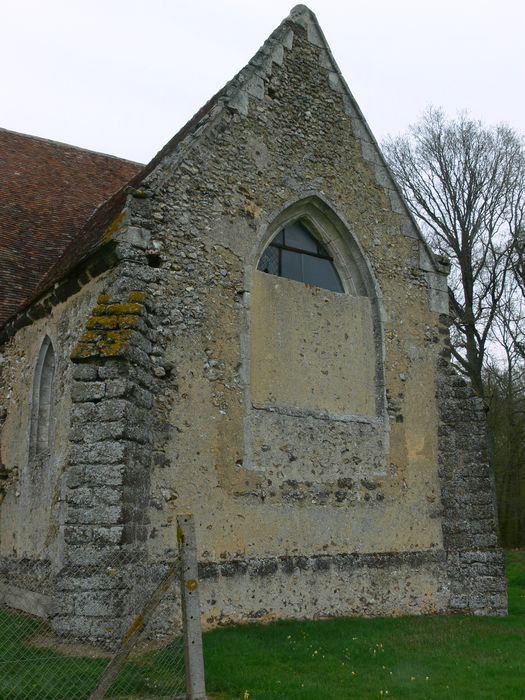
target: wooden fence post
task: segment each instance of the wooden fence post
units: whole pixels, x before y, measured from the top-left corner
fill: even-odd
[[[205,682],[199,597],[195,530],[193,516],[189,514],[182,514],[177,516],[177,537],[181,566],[181,599],[185,663],[187,700],[206,700]]]

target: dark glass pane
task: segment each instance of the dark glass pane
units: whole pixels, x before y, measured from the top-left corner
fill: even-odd
[[[327,258],[331,258],[330,254],[328,252],[324,246],[320,243],[318,243],[318,254],[323,257]]]
[[[271,246],[269,246],[264,252],[259,262],[258,269],[264,272],[271,273],[269,274],[279,275],[279,249]]]
[[[302,254],[284,249],[281,252],[281,276],[298,281],[303,281],[302,268],[301,262]]]
[[[301,223],[295,222],[288,225],[276,235],[261,257],[258,267],[259,270],[333,291],[344,292],[340,279],[327,251],[322,244],[317,241]]]
[[[284,235],[282,229],[272,240],[270,245],[280,245],[280,246],[284,245]]]
[[[316,240],[300,223],[294,223],[285,227],[284,231],[285,233],[285,244],[286,246],[314,253],[317,253],[318,249],[318,245]]]
[[[336,292],[344,292],[338,275],[332,262],[325,259],[307,255],[303,255],[303,269],[304,275],[303,282],[310,284]]]

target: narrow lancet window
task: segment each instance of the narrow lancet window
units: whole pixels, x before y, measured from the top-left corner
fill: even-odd
[[[337,292],[343,292],[344,290],[332,259],[323,245],[299,222],[295,222],[284,227],[273,239],[261,257],[257,268],[261,271]]]
[[[55,369],[55,355],[51,341],[46,337],[42,345],[35,371],[32,397],[30,451],[30,457],[38,457],[49,453],[52,432],[54,395],[53,388]]]

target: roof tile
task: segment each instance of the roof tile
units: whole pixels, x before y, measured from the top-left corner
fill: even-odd
[[[40,282],[78,233],[87,220],[100,205],[142,170],[142,166],[133,162],[36,137],[0,129],[0,188],[2,195],[0,199],[0,327],[34,296]]]

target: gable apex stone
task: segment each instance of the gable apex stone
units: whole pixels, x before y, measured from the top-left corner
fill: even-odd
[[[300,4],[292,8],[289,17],[291,21],[303,27],[307,32],[307,37],[309,42],[321,48],[324,47],[325,43],[324,37],[321,31],[315,15],[308,7],[302,4]]]

